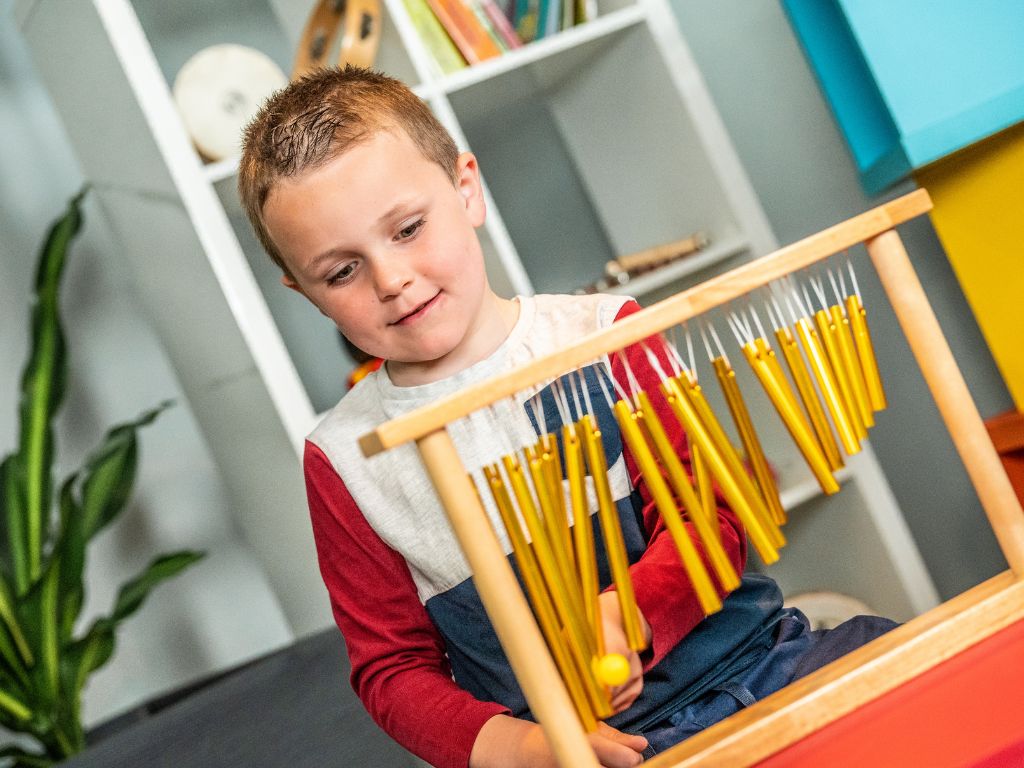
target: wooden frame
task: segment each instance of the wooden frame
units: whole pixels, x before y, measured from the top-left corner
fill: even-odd
[[[925,190],[918,190],[662,301],[557,352],[382,425],[359,440],[366,456],[415,440],[474,575],[475,584],[534,715],[544,728],[560,764],[566,768],[599,768],[511,568],[445,429],[447,424],[538,382],[548,380],[737,298],[768,283],[860,243],[864,243],[1007,560],[1011,570],[938,607],[647,762],[653,768],[693,766],[747,766],[765,758],[1012,623],[1024,617],[1024,514],[894,227],[930,210],[932,204]]]

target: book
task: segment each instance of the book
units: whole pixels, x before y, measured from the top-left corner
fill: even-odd
[[[522,42],[503,11],[494,0],[479,0],[479,4],[486,15],[493,29],[510,51],[523,46]]]
[[[491,58],[501,55],[501,49],[475,15],[461,0],[426,0],[429,6],[463,56],[469,64],[476,64]]]
[[[562,4],[561,0],[541,0],[539,13],[537,39],[548,37],[555,34],[559,31],[562,12]],[[571,2],[574,0],[566,0],[566,2]]]
[[[516,0],[514,12],[514,19],[513,26],[519,38],[525,43],[531,42],[537,38],[540,0]]]
[[[409,16],[421,39],[442,73],[448,74],[467,67],[467,62],[425,0],[403,0]]]
[[[496,30],[481,4],[476,0],[462,0],[463,4],[473,13],[477,20],[503,54],[508,51],[508,45]]]

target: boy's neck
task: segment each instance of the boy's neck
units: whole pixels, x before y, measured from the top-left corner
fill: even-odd
[[[509,336],[519,317],[520,303],[516,300],[504,299],[488,290],[479,313],[480,323],[467,336],[465,343],[446,355],[436,360],[412,363],[398,362],[391,360],[386,362],[387,374],[395,386],[408,387],[432,383],[452,376],[486,358],[499,348]]]

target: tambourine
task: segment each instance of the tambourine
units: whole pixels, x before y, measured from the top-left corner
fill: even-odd
[[[240,142],[243,129],[265,99],[275,91],[287,85],[287,77],[276,63],[260,51],[236,44],[220,44],[201,50],[189,59],[176,76],[173,88],[173,96],[186,128],[200,154],[207,160],[214,161],[236,156],[240,153]]]
[[[338,66],[351,65],[368,68],[373,65],[379,47],[381,32],[380,0],[319,0],[310,15],[303,33],[294,62],[291,78],[295,80],[316,69],[327,65],[336,36],[341,30],[341,42],[337,60]]]

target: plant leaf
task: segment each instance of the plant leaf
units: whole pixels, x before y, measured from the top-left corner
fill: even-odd
[[[161,582],[175,575],[204,556],[203,552],[181,551],[158,557],[140,574],[122,586],[120,591],[110,620],[117,624],[135,612],[141,605],[151,590]]]
[[[40,254],[35,290],[35,303],[32,309],[32,339],[30,356],[22,375],[20,417],[19,466],[22,471],[17,474],[25,501],[24,518],[24,555],[28,565],[28,582],[34,581],[41,573],[47,521],[51,504],[52,488],[51,468],[54,446],[51,423],[64,395],[67,370],[64,339],[59,312],[59,284],[69,246],[82,226],[81,202],[84,190],[70,200],[66,214],[53,225]],[[26,580],[19,574],[19,592],[23,590]]]
[[[83,529],[83,517],[80,506],[74,497],[73,490],[79,474],[75,473],[65,480],[61,489],[59,502],[61,525],[60,537],[52,556],[60,559],[60,590],[59,631],[61,645],[66,644],[71,638],[76,621],[84,601],[84,573],[86,545]]]
[[[137,419],[116,426],[108,432],[99,448],[90,456],[83,471],[81,499],[81,509],[84,520],[82,545],[116,517],[126,504],[134,481],[137,462],[137,430],[153,421],[160,412],[170,406],[171,402],[165,402],[160,405],[143,413]]]
[[[181,551],[156,558],[143,572],[123,585],[110,615],[96,620],[85,635],[68,647],[64,672],[66,690],[75,692],[76,700],[90,673],[105,664],[113,653],[115,642],[114,632],[119,624],[139,609],[151,590],[161,582],[175,575],[203,557],[205,553],[199,552]]]
[[[17,647],[20,658],[20,664],[15,669],[20,669],[22,664],[29,666],[34,665],[34,658],[29,645],[15,611],[15,605],[10,588],[5,579],[0,576],[0,618]]]
[[[24,593],[30,583],[29,568],[26,546],[25,521],[26,511],[24,495],[23,473],[20,469],[20,459],[15,453],[6,457],[0,465],[0,505],[2,505],[6,543],[3,554],[4,568],[9,568],[15,580],[15,586],[18,594]]]
[[[58,616],[59,560],[51,558],[43,575],[17,603],[16,610],[30,645],[36,653],[36,663],[30,670],[30,677],[33,683],[33,699],[37,712],[53,712],[59,699],[59,662],[60,646],[58,634]]]
[[[11,764],[12,768],[19,768],[23,766],[26,768],[49,768],[53,765],[55,761],[47,756],[29,752],[18,746],[12,745],[8,745],[0,749],[0,759],[9,759],[14,761]]]
[[[8,691],[0,690],[0,708],[15,718],[15,720],[22,722],[28,722],[31,718],[32,712],[28,705]]]

